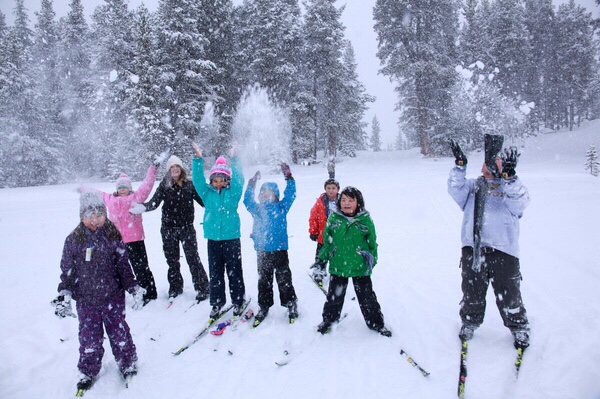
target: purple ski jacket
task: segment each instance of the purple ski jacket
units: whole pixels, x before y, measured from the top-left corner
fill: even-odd
[[[109,240],[103,227],[93,232],[86,228],[81,224],[76,229],[81,229],[85,232],[84,239],[76,240],[73,232],[65,240],[61,262],[61,281],[58,287],[59,292],[66,290],[70,291],[74,300],[89,306],[101,306],[120,295],[124,295],[124,290],[131,291],[137,284],[129,262],[127,250],[122,240]],[[86,260],[87,249],[91,247],[91,256]]]

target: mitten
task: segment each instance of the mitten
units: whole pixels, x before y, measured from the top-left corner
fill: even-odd
[[[357,252],[361,255],[362,255],[368,267],[366,273],[365,271],[365,276],[368,276],[371,272],[374,266],[374,258],[372,254],[368,252],[363,250],[357,249]]]
[[[146,290],[137,284],[130,292],[133,297],[134,303],[132,307],[135,310],[140,310],[144,305],[144,296],[146,292]]]
[[[165,151],[160,154],[154,159],[153,164],[154,166],[158,167],[168,159],[170,154],[169,155],[169,151]]]
[[[467,159],[465,155],[457,142],[453,140],[450,140],[449,144],[453,154],[455,158],[455,164],[459,166],[466,166],[467,162]]]
[[[505,149],[501,156],[502,162],[502,177],[505,179],[511,179],[515,177],[516,173],[515,169],[517,165],[520,155],[518,152],[516,147],[510,147],[510,149]]]
[[[55,315],[60,318],[71,317],[77,317],[72,311],[71,302],[71,296],[67,295],[61,294],[54,299],[50,304],[55,307]]]
[[[309,236],[312,241],[317,241],[318,239],[318,234],[310,234],[310,236]]]
[[[146,212],[146,208],[143,204],[132,202],[132,207],[129,209],[129,213],[136,215],[137,214],[141,214],[145,212]]]
[[[248,186],[254,187],[256,184],[257,180],[260,180],[261,176],[260,171],[257,171],[253,177],[248,181]]]
[[[281,169],[284,176],[285,180],[289,180],[293,179],[292,174],[290,168],[288,164],[284,162],[282,162],[281,165]]]

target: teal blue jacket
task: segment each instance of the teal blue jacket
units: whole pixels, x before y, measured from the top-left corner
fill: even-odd
[[[204,238],[211,240],[218,241],[237,239],[241,238],[240,227],[240,218],[237,209],[243,192],[244,180],[241,163],[238,157],[233,157],[230,161],[232,172],[232,178],[229,187],[222,188],[220,192],[210,185],[206,180],[204,173],[204,164],[202,158],[194,158],[192,161],[192,180],[196,190],[204,203],[205,208],[203,222]]]

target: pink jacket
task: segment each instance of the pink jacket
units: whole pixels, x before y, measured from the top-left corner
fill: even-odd
[[[157,166],[151,165],[148,169],[146,176],[138,189],[128,196],[116,196],[112,193],[106,193],[99,190],[93,189],[101,194],[108,210],[110,220],[116,225],[122,236],[123,242],[128,243],[144,240],[144,232],[141,214],[135,215],[129,213],[133,202],[142,203],[147,199],[153,188],[158,170]]]

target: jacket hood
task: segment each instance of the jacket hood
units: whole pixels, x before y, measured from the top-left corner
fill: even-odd
[[[279,200],[280,196],[280,193],[277,184],[273,182],[265,182],[261,187],[259,194],[259,196],[266,190],[270,190],[274,193],[278,200]]]

